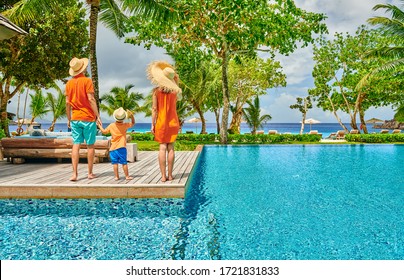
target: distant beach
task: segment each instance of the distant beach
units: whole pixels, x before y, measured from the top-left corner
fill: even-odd
[[[264,133],[268,133],[268,130],[276,130],[280,133],[286,133],[299,134],[301,125],[300,123],[267,123],[260,130],[264,130]],[[343,129],[338,123],[320,123],[318,124],[313,124],[311,127],[312,130],[318,130],[318,132],[323,134],[323,138],[328,136],[332,133]],[[200,133],[202,127],[201,123],[185,123],[182,128],[182,132],[185,133],[188,131],[192,131],[194,133]],[[136,123],[134,127],[128,130],[130,132],[132,131],[140,133],[144,133],[150,131],[151,123]],[[217,133],[216,123],[206,123],[206,129],[207,133]],[[56,123],[54,131],[61,131],[65,132],[68,130],[66,123]],[[251,130],[246,123],[241,123],[241,132],[242,134],[251,132]],[[376,132],[380,132],[380,128],[373,128],[373,124],[369,124],[368,129],[369,133]],[[45,122],[41,123],[41,129],[48,129],[51,123]],[[308,133],[310,130],[310,125],[306,123],[304,133]],[[16,131],[17,125],[10,125],[10,131]],[[350,124],[345,124],[349,130],[350,128]],[[110,123],[104,123],[104,126],[106,126]],[[360,125],[358,123],[358,128]]]

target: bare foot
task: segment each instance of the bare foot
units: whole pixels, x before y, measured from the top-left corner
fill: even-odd
[[[119,177],[115,177],[114,180],[117,181],[119,180]]]
[[[168,179],[168,181],[172,181],[173,180],[173,176],[169,176]]]
[[[166,182],[167,180],[167,178],[166,177],[162,177],[161,182]]]
[[[95,174],[91,173],[92,174],[88,174],[88,179],[93,179],[97,177]]]
[[[126,180],[132,180],[134,178],[131,176],[126,176]]]
[[[73,174],[71,178],[68,180],[73,181],[77,181],[78,179],[78,178],[77,174]]]

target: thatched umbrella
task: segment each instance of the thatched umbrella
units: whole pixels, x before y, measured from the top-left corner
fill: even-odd
[[[0,40],[8,39],[18,34],[22,34],[23,35],[28,34],[28,33],[7,19],[7,18],[0,14]]]
[[[191,123],[195,123],[195,124],[203,121],[199,118],[192,118],[190,119],[186,122]],[[197,132],[197,124],[196,126],[196,134]]]
[[[372,124],[379,123],[383,123],[384,121],[380,119],[375,118],[371,118],[371,119],[364,121],[367,123],[374,123]]]

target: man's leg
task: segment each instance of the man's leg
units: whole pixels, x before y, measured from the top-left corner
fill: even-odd
[[[73,144],[72,149],[72,156],[71,154],[72,161],[73,173],[71,179],[70,177],[70,181],[77,181],[78,177],[78,170],[79,156],[80,144]]]
[[[92,179],[96,177],[93,173],[94,156],[95,154],[94,145],[88,145],[87,148],[87,152],[88,170],[88,179]]]

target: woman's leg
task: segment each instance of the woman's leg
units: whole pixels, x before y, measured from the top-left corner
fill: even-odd
[[[161,181],[164,182],[167,180],[166,171],[166,162],[167,144],[165,143],[160,143],[159,149],[159,153],[158,157],[161,174],[162,178]]]
[[[168,159],[168,180],[173,180],[173,172],[175,157],[174,147],[174,143],[170,143],[167,145]]]

